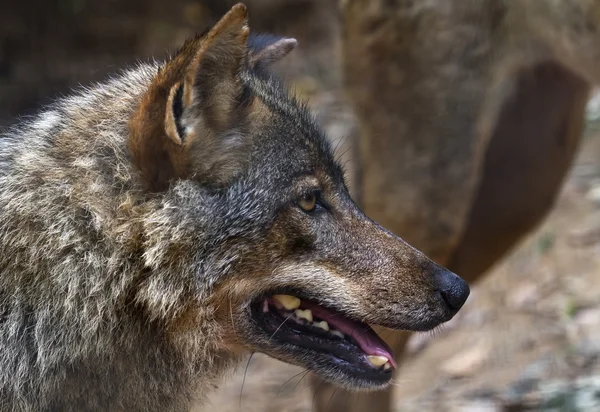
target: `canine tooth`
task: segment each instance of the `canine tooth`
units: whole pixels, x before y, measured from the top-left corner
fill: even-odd
[[[330,329],[328,324],[326,321],[323,321],[319,322],[313,322],[313,325],[317,327],[321,328],[326,331],[329,331]]]
[[[288,295],[273,295],[273,298],[279,302],[286,310],[293,310],[299,307],[301,303],[300,299],[294,296]]]
[[[313,320],[313,318],[311,310],[309,309],[304,310],[300,309],[296,309],[295,313],[298,318],[305,319],[310,322],[314,321]]]
[[[345,338],[343,333],[337,330],[331,330],[330,333],[342,339],[344,339]]]
[[[368,361],[374,366],[376,366],[378,367],[383,365],[387,363],[388,361],[387,357],[374,355],[370,355],[368,356],[367,357]]]
[[[391,367],[390,363],[388,362],[386,362],[383,367],[384,370],[389,370]]]

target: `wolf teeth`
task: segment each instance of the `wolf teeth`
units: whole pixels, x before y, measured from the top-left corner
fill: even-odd
[[[345,337],[343,333],[337,330],[332,330],[329,332],[333,335],[338,337],[342,339],[345,339]]]
[[[312,322],[313,320],[312,311],[309,309],[304,310],[300,309],[296,309],[295,312],[296,316],[301,319],[305,319],[309,322]]]
[[[391,367],[390,363],[388,362],[386,362],[383,367],[384,370],[389,370]]]
[[[367,356],[368,361],[374,366],[379,367],[384,365],[388,363],[388,359],[386,357],[382,356],[372,355],[368,355],[370,356]]]
[[[313,322],[313,325],[322,329],[326,331],[329,331],[330,329],[328,324],[326,321],[322,321],[320,322]]]
[[[294,296],[288,295],[273,295],[273,298],[279,302],[286,310],[292,310],[296,309],[300,307],[301,301],[300,299]]]

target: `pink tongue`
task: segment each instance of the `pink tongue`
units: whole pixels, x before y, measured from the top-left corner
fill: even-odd
[[[395,368],[397,367],[390,348],[368,325],[348,319],[317,304],[302,299],[301,308],[306,309],[310,309],[314,317],[324,320],[334,329],[336,329],[343,333],[352,337],[358,344],[363,351],[368,355],[382,356],[388,359],[389,363]]]

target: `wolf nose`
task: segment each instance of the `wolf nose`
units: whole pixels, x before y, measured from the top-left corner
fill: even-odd
[[[465,303],[470,293],[470,289],[467,283],[461,278],[452,272],[442,268],[439,269],[435,276],[436,281],[439,292],[442,298],[449,308],[457,312]]]

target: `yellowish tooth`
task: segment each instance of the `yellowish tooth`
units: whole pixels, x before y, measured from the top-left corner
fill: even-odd
[[[341,332],[337,330],[331,330],[330,333],[342,339],[344,339],[344,334]]]
[[[294,296],[288,295],[273,295],[273,298],[279,302],[286,310],[293,310],[299,307],[301,303],[300,299]]]
[[[389,370],[391,367],[390,363],[388,362],[386,362],[383,367],[384,370]]]
[[[374,355],[370,355],[368,356],[367,357],[368,361],[373,365],[378,367],[383,365],[387,363],[388,361],[387,357]]]
[[[310,322],[314,321],[313,320],[313,318],[311,310],[309,309],[304,310],[300,309],[296,309],[295,313],[298,318],[305,319]]]
[[[317,327],[321,328],[326,331],[329,331],[330,329],[328,324],[326,321],[323,321],[319,322],[313,322],[313,325]]]

